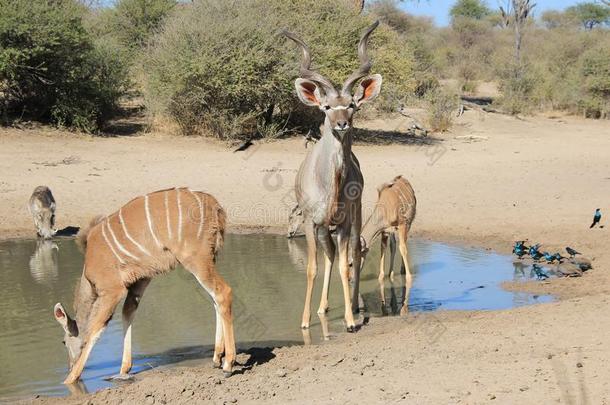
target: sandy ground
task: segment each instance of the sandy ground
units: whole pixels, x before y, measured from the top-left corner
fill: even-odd
[[[408,138],[387,146],[371,146],[362,141],[354,147],[365,176],[364,207],[367,212],[376,197],[375,186],[401,173],[411,180],[418,196],[418,213],[413,234],[510,252],[512,240],[527,238],[545,243],[549,250],[572,246],[594,258],[594,269],[581,278],[506,286],[556,294],[562,301],[507,311],[413,314],[404,319],[375,319],[355,335],[345,335],[319,346],[262,350],[240,354],[241,373],[224,380],[219,371],[208,368],[177,368],[138,375],[138,382],[85,397],[72,397],[69,402],[110,403],[161,403],[198,402],[206,399],[215,402],[331,402],[484,403],[610,403],[609,376],[610,349],[605,341],[610,332],[608,292],[610,288],[608,228],[588,230],[595,207],[610,215],[610,123],[555,116],[519,119],[470,111],[456,121],[453,131],[432,139]],[[49,185],[58,201],[58,226],[81,225],[95,214],[112,212],[134,196],[165,187],[185,185],[213,193],[228,210],[232,230],[271,229],[282,231],[294,199],[291,190],[296,170],[306,152],[301,139],[258,144],[243,153],[233,153],[224,146],[197,138],[176,138],[158,134],[102,139],[44,130],[5,130],[0,131],[0,238],[32,236],[32,224],[26,209],[27,199],[36,185]],[[404,116],[358,124],[379,131],[385,140],[410,124]],[[51,403],[59,400],[43,398],[35,402]]]

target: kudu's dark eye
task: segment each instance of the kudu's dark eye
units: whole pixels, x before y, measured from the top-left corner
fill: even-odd
[[[353,109],[357,108],[356,107],[355,102],[354,104],[353,102],[349,104],[348,108]]]
[[[328,105],[325,105],[323,108],[326,110],[330,110],[332,108]]]
[[[62,343],[65,347],[66,344],[65,339],[64,341],[63,339]]]

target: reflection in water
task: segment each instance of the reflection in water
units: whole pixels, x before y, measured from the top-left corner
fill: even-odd
[[[289,256],[292,263],[298,270],[306,269],[307,261],[307,248],[306,244],[299,243],[294,239],[287,239],[288,251]]]
[[[87,394],[90,392],[87,389],[87,388],[83,382],[79,380],[75,383],[67,385],[68,391],[69,389],[71,395],[75,396]]]
[[[61,301],[71,308],[74,286],[82,271],[83,258],[73,240],[59,240],[55,242],[17,241],[0,243],[0,285],[6,286],[0,297],[0,362],[3,366],[0,397],[37,393],[59,395],[70,394],[61,383],[67,372],[65,351],[61,344],[62,332],[52,315],[54,303]],[[302,239],[287,241],[284,236],[266,235],[228,235],[218,262],[219,272],[233,288],[236,341],[239,350],[260,354],[264,359],[253,359],[252,364],[270,357],[259,349],[306,343],[315,344],[344,333],[342,295],[338,272],[333,273],[329,299],[330,311],[324,317],[314,318],[310,330],[299,329],[305,289],[306,241]],[[188,272],[178,268],[174,273],[154,279],[143,297],[133,327],[134,373],[186,361],[202,364],[210,362],[213,351],[215,320],[214,311],[208,296]],[[410,297],[410,310],[427,311],[438,309],[496,309],[547,301],[551,298],[504,291],[497,286],[501,281],[513,279],[517,273],[510,257],[433,242],[411,239],[409,244],[414,282]],[[103,378],[115,374],[120,366],[122,346],[121,315],[118,311],[93,351],[80,388],[92,391],[112,385]],[[379,246],[370,250],[362,275],[361,293],[371,316],[399,313],[404,292],[404,277],[395,277],[383,286],[387,304],[381,304],[378,278]],[[314,294],[319,298],[322,283],[318,282]],[[361,313],[360,325],[367,321]],[[528,270],[519,277],[528,278]]]
[[[38,239],[36,243],[36,247],[35,251],[31,257],[29,263],[30,272],[35,282],[49,282],[54,280],[57,278],[58,270],[58,252],[59,248],[56,243],[51,240]]]

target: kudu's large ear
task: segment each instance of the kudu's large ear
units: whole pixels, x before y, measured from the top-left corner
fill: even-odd
[[[358,107],[365,103],[373,100],[379,95],[381,87],[382,81],[382,75],[376,74],[367,77],[361,81],[355,94],[354,95],[354,101]]]
[[[321,103],[322,96],[318,85],[314,82],[306,79],[298,78],[295,82],[296,91],[299,98],[305,105],[312,106],[319,106]]]
[[[54,314],[55,318],[60,324],[66,332],[72,336],[78,336],[78,330],[75,320],[71,319],[63,307],[61,303],[57,303],[54,307]]]

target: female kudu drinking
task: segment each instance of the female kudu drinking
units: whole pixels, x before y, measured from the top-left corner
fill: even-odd
[[[123,356],[120,372],[124,377],[132,367],[131,346],[131,324],[143,292],[153,277],[168,272],[174,268],[178,262],[191,272],[212,298],[216,312],[216,335],[213,361],[216,366],[221,366],[221,356],[225,355],[223,369],[225,373],[230,375],[235,358],[235,347],[231,309],[232,301],[232,290],[216,271],[215,258],[222,245],[225,228],[226,214],[215,198],[208,194],[184,188],[176,188],[159,191],[136,198],[111,215],[94,220],[89,230],[84,230],[80,235],[86,242],[85,262],[81,278],[75,292],[74,308],[75,318],[71,318],[60,303],[55,306],[54,315],[65,331],[64,343],[68,351],[70,371],[64,383],[69,384],[78,380],[92,349],[122,298],[126,296],[123,308],[124,341]]]
[[[385,254],[388,242],[388,236],[398,236],[400,254],[403,261],[405,273],[405,292],[400,315],[405,315],[408,311],[409,294],[412,284],[412,277],[408,260],[407,237],[416,213],[416,199],[414,191],[410,183],[401,176],[397,176],[391,182],[382,184],[378,189],[378,200],[371,215],[365,223],[362,229],[362,254],[364,258],[376,236],[381,236],[380,268],[378,277],[380,286],[382,305],[385,304],[384,283],[385,272],[384,270]],[[390,267],[393,265],[395,250],[395,241],[391,241]]]

